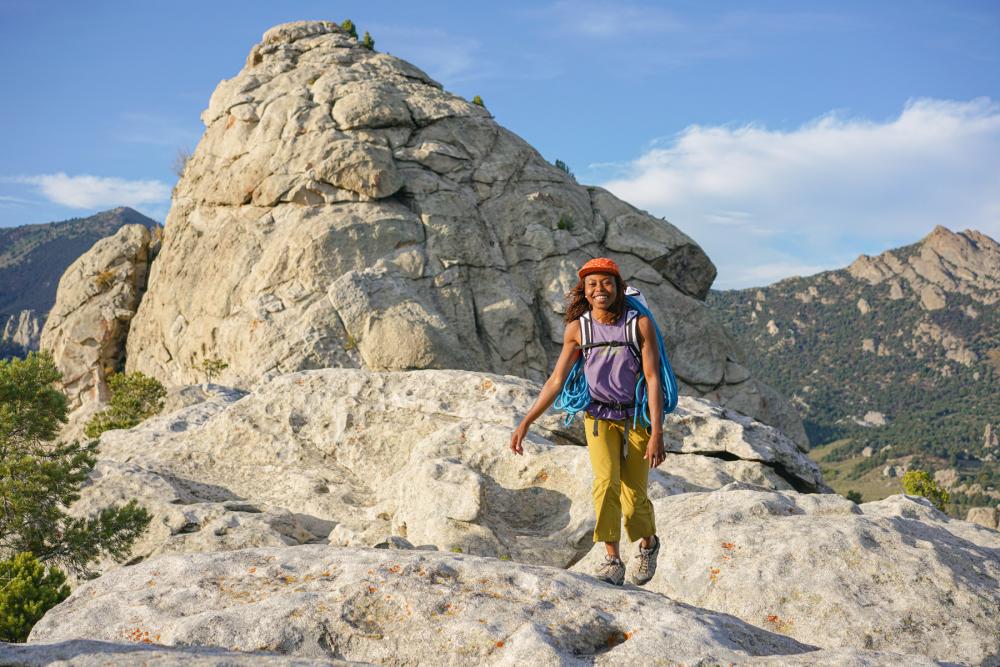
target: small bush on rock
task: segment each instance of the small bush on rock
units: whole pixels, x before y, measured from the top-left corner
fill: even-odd
[[[863,497],[859,491],[855,490],[851,490],[846,493],[846,498],[856,504],[862,503]]]
[[[30,553],[21,553],[11,558],[0,562],[0,641],[11,642],[25,642],[33,626],[47,611],[66,598],[70,592],[65,582],[65,574],[56,567],[46,567]]]
[[[471,101],[473,105],[474,104],[485,108],[485,105],[480,95],[475,95]]]
[[[228,363],[221,359],[215,358],[205,358],[199,365],[197,369],[204,373],[206,377],[206,382],[210,383],[214,377],[220,374],[222,370],[228,368]]]
[[[938,510],[945,512],[945,506],[949,501],[949,493],[938,485],[928,472],[921,470],[910,470],[903,475],[902,482],[905,494],[926,497]]]
[[[370,50],[374,50],[374,41],[369,32],[366,31],[361,41],[361,45]]]
[[[115,272],[111,270],[100,271],[95,277],[94,282],[95,286],[101,291],[105,290],[113,284],[116,276]]]
[[[11,558],[20,553],[29,552],[41,562],[54,561],[81,576],[91,576],[88,564],[106,554],[119,561],[128,558],[133,543],[150,522],[150,515],[133,500],[123,506],[108,506],[88,518],[70,517],[64,510],[79,498],[79,489],[95,465],[95,440],[84,446],[75,443],[52,443],[61,424],[66,421],[66,397],[52,385],[62,377],[48,353],[31,353],[24,359],[0,361],[0,559]]]
[[[357,40],[358,36],[356,27],[352,20],[346,19],[341,23],[340,27],[349,33],[353,37]]]
[[[112,374],[107,380],[112,393],[108,408],[94,416],[85,426],[85,434],[94,439],[106,430],[131,428],[147,418],[159,412],[162,408],[166,390],[160,382],[139,372],[126,374]]]

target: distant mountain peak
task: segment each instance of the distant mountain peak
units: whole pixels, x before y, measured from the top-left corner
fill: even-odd
[[[982,303],[993,303],[1000,299],[1000,244],[981,232],[972,229],[956,233],[939,224],[924,238],[911,245],[885,251],[877,256],[861,255],[846,269],[851,276],[875,286],[887,282],[895,299],[902,295],[904,287],[908,287],[912,293],[920,296],[925,308],[932,310],[942,307],[947,293],[963,293]]]

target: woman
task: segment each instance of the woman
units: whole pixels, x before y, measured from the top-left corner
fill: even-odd
[[[617,265],[608,258],[597,258],[587,262],[578,272],[579,283],[567,296],[566,325],[561,353],[538,398],[512,435],[510,447],[515,454],[523,455],[522,443],[531,424],[554,403],[579,355],[585,353],[584,369],[592,400],[586,410],[585,421],[588,449],[594,474],[593,493],[597,523],[592,539],[605,542],[607,554],[595,573],[598,578],[616,585],[623,584],[626,569],[619,555],[620,531],[623,511],[626,532],[630,541],[641,539],[639,552],[632,561],[630,581],[641,586],[653,578],[660,542],[656,536],[653,506],[646,493],[649,468],[659,466],[666,456],[662,436],[663,393],[658,343],[653,323],[648,317],[640,315],[631,329],[641,354],[638,358],[629,344],[631,319],[626,316],[624,283]],[[646,378],[651,429],[631,429],[636,382],[639,372]]]

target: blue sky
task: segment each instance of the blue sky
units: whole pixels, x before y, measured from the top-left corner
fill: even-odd
[[[59,220],[126,204],[163,220],[175,179],[171,166],[179,149],[193,149],[203,129],[199,117],[217,83],[238,73],[250,48],[267,28],[289,20],[350,18],[375,37],[376,48],[415,62],[457,95],[480,95],[498,121],[530,142],[548,159],[568,162],[581,183],[601,184],[641,208],[670,220],[702,245],[719,268],[716,288],[745,287],[844,265],[858,255],[916,241],[939,223],[956,230],[976,228],[1000,239],[1000,3],[994,2],[569,2],[265,2],[217,0],[158,2],[60,2],[0,0],[0,124],[0,227]]]

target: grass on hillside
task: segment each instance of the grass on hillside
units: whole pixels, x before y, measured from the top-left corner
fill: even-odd
[[[889,478],[881,476],[884,466],[868,471],[855,480],[851,474],[857,464],[865,460],[864,456],[858,455],[839,461],[825,461],[824,458],[833,451],[850,444],[851,439],[841,439],[821,446],[813,447],[808,454],[811,459],[819,465],[825,482],[839,494],[846,496],[849,491],[857,491],[861,493],[863,502],[877,501],[894,494],[903,493],[901,478]],[[886,465],[897,465],[903,463],[902,459],[898,461],[891,461]]]

